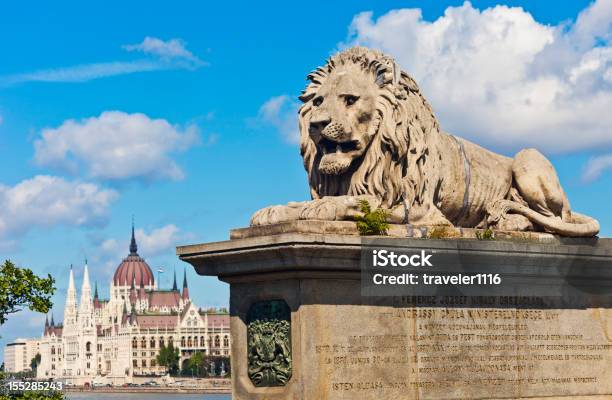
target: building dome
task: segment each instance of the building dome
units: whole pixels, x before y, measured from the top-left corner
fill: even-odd
[[[144,259],[139,256],[137,252],[137,246],[134,234],[134,227],[132,227],[132,235],[129,254],[121,263],[117,268],[113,278],[113,282],[114,286],[131,286],[134,280],[136,287],[145,286],[152,286],[154,282],[154,276],[151,269]]]

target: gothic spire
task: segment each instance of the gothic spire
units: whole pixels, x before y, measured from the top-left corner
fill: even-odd
[[[137,246],[135,238],[134,225],[134,220],[132,217],[132,230],[130,248],[130,255],[137,255]]]
[[[54,320],[54,316],[52,312],[50,326],[53,327],[55,326]]]
[[[72,316],[75,316],[77,311],[77,296],[74,279],[74,273],[72,263],[70,267],[68,288],[66,298],[64,313],[64,321],[70,324]]]
[[[97,281],[96,279],[95,283],[94,300],[98,300],[99,299],[98,294],[98,288]]]
[[[183,300],[188,300],[189,298],[189,292],[187,282],[186,269],[185,267],[184,274],[183,287],[182,296]]]
[[[176,270],[174,270],[174,279],[173,286],[172,290],[174,291],[178,291],[177,283],[176,278]]]

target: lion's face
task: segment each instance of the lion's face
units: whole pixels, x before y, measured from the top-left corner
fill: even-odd
[[[376,84],[371,74],[356,65],[349,64],[334,70],[320,87],[312,98],[312,110],[306,123],[309,135],[316,147],[319,161],[318,169],[321,173],[329,175],[340,175],[346,172],[353,163],[359,162],[378,130],[380,119],[376,110],[376,101],[379,94],[379,88]]]

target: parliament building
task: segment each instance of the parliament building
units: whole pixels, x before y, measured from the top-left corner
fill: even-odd
[[[59,379],[79,385],[90,383],[95,379],[103,379],[110,383],[119,384],[132,381],[134,376],[160,376],[166,373],[165,367],[158,365],[156,359],[159,349],[170,344],[179,349],[181,362],[196,352],[214,356],[230,356],[230,339],[229,314],[220,312],[200,310],[190,299],[186,273],[183,279],[182,290],[178,290],[175,273],[173,289],[163,290],[158,287],[151,269],[144,259],[139,256],[133,228],[128,256],[119,264],[110,283],[110,298],[100,299],[96,283],[93,293],[90,283],[87,262],[84,267],[80,298],[78,303],[73,271],[71,267],[64,313],[63,324],[56,324],[53,318],[46,322],[42,337],[39,341],[41,360],[37,370],[37,379]]]

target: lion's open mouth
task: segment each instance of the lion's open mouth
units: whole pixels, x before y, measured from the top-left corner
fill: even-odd
[[[359,146],[359,141],[355,140],[350,141],[346,142],[337,142],[326,138],[322,138],[319,143],[319,147],[320,146],[324,154],[335,153],[347,153],[358,150]]]
[[[349,168],[353,160],[359,157],[362,153],[362,149],[358,140],[353,140],[342,142],[331,140],[327,138],[321,138],[318,145],[323,155],[319,164],[319,169],[322,173],[330,175],[338,175],[346,172]]]

